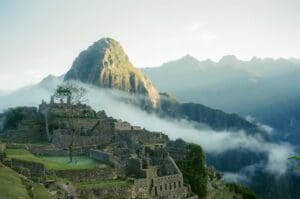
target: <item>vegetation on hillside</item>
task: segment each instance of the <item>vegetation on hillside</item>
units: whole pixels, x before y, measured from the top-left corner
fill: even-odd
[[[18,198],[23,199],[30,199],[30,197],[27,192],[26,187],[22,182],[22,181],[18,175],[17,174],[17,173],[10,169],[5,167],[0,164],[0,180],[1,184],[0,189],[0,198],[7,199],[14,199]]]
[[[248,188],[239,184],[234,183],[230,183],[226,185],[230,189],[236,193],[242,195],[243,199],[259,199],[259,197],[252,191]]]
[[[176,163],[182,172],[184,180],[185,183],[190,184],[192,191],[197,194],[200,198],[205,198],[207,194],[207,177],[205,165],[205,158],[204,153],[202,149],[199,145],[194,144],[190,144],[188,149],[188,153],[186,159],[186,160],[177,161]]]
[[[17,127],[18,125],[22,120],[24,116],[22,110],[21,106],[16,108],[12,108],[8,109],[5,113],[6,118],[4,124],[4,129],[12,129]]]

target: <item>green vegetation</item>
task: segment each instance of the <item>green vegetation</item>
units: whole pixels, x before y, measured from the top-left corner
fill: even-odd
[[[241,194],[243,197],[243,199],[259,199],[259,197],[252,191],[248,188],[239,184],[232,183],[225,185],[230,189],[236,193]]]
[[[0,180],[1,184],[0,189],[0,198],[11,199],[54,199],[54,198],[46,189],[43,185],[29,181],[30,180],[21,179],[16,172],[12,170],[1,165],[0,166]]]
[[[191,185],[191,188],[193,192],[197,194],[200,198],[205,198],[207,194],[207,177],[205,165],[205,158],[204,153],[202,149],[199,145],[194,144],[190,144],[186,160],[176,162],[178,166],[182,172],[184,180],[184,182]]]
[[[6,118],[4,126],[4,129],[11,129],[16,128],[19,123],[20,123],[24,116],[22,110],[21,106],[16,108],[12,108],[8,109],[5,113],[6,114]]]
[[[100,181],[92,181],[77,183],[76,186],[77,188],[82,189],[94,189],[101,188],[118,187],[126,187],[132,185],[132,182],[128,181],[120,180],[104,180]]]
[[[8,158],[13,158],[21,160],[35,162],[44,164],[47,169],[61,170],[74,169],[86,169],[93,168],[99,166],[99,162],[89,158],[86,156],[73,156],[74,160],[71,164],[69,161],[69,157],[63,156],[59,156],[55,157],[51,156],[52,157],[46,156],[36,156],[29,152],[29,151],[22,149],[7,149],[6,152]]]
[[[0,180],[1,184],[0,189],[0,198],[7,199],[30,199],[25,186],[20,178],[17,174],[17,173],[10,169],[2,166],[1,164],[0,166]]]
[[[298,155],[290,157],[290,159],[294,159],[298,161],[299,161],[299,163],[297,167],[300,172],[300,155]]]
[[[54,199],[54,198],[47,190],[43,185],[36,183],[27,183],[27,186],[31,187],[30,188],[30,194],[32,197],[32,199]]]

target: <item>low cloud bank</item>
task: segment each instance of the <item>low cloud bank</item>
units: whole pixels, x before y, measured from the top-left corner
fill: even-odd
[[[230,172],[224,172],[224,180],[227,182],[238,183],[240,182],[245,183],[249,183],[250,181],[249,177],[243,174],[234,173]]]
[[[182,138],[186,141],[200,144],[206,152],[220,154],[229,150],[236,149],[247,149],[254,152],[263,153],[267,154],[268,158],[265,168],[268,172],[278,175],[284,174],[288,168],[288,157],[294,154],[294,147],[287,143],[273,143],[265,141],[260,135],[247,135],[244,131],[234,132],[225,131],[217,132],[207,128],[199,129],[194,127],[194,123],[183,120],[162,119],[153,114],[147,113],[132,105],[118,100],[121,98],[129,98],[133,97],[128,94],[114,90],[102,89],[87,85],[81,84],[80,85],[88,89],[88,95],[87,93],[88,102],[96,111],[105,110],[108,115],[120,119],[125,120],[135,125],[138,125],[152,131],[159,131],[165,133],[172,139]],[[48,100],[52,94],[56,85],[46,87],[42,86],[36,86],[25,88],[9,95],[0,97],[0,111],[11,106],[18,106],[23,105],[32,106],[36,106],[40,103],[42,99]]]

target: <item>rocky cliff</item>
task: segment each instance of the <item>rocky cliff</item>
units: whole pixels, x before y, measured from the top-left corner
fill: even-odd
[[[157,91],[152,84],[144,74],[139,70],[135,68],[128,58],[121,45],[116,41],[110,38],[103,38],[96,42],[87,49],[81,52],[78,57],[74,61],[72,66],[65,76],[65,80],[78,80],[82,82],[95,85],[101,87],[118,89],[127,92],[139,94],[142,94],[149,98],[150,101],[153,108],[157,107],[159,100],[159,95]]]

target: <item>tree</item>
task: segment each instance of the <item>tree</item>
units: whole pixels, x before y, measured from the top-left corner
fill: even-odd
[[[204,153],[202,149],[199,145],[193,144],[189,144],[188,147],[188,151],[185,160],[180,160],[176,161],[177,164],[183,175],[184,181],[186,184],[190,184],[191,188],[194,193],[198,195],[199,198],[205,198],[207,195],[207,174],[205,166],[205,158]]]
[[[69,152],[70,162],[74,161],[73,160],[73,150],[75,145],[76,139],[76,135],[77,135],[80,128],[79,124],[80,110],[78,110],[78,104],[80,104],[87,101],[87,99],[85,98],[87,91],[85,88],[77,86],[73,83],[69,82],[58,86],[55,91],[54,97],[59,99],[62,100],[66,99],[68,101],[64,110],[67,123],[71,135],[70,138],[71,138],[70,143],[68,147],[69,148]]]

